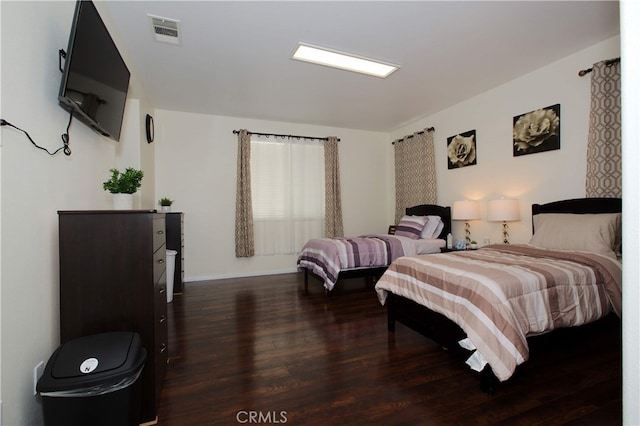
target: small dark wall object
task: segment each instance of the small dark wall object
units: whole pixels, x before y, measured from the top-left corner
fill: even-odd
[[[153,117],[147,113],[146,118],[146,133],[147,141],[148,143],[152,143],[154,139],[154,124]]]
[[[513,117],[513,157],[517,156],[560,149],[560,104],[556,104]]]
[[[476,135],[476,130],[471,130],[447,138],[447,147],[448,169],[454,169],[477,164]]]

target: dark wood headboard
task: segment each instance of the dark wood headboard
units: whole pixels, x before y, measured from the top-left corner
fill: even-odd
[[[429,204],[424,204],[406,208],[406,214],[409,215],[421,216],[436,215],[441,217],[444,224],[444,227],[440,234],[438,238],[442,239],[446,239],[446,237],[451,231],[451,208],[437,205]]]
[[[562,213],[585,214],[610,213],[620,213],[622,210],[622,198],[577,198],[552,202],[544,204],[532,204],[532,228],[535,233],[533,221],[533,217],[538,214],[547,213]]]

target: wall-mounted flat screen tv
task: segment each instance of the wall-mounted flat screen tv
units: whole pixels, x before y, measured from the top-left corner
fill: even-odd
[[[58,100],[63,108],[72,112],[74,116],[101,134],[119,141],[130,76],[129,71],[92,1],[78,1],[75,9]]]

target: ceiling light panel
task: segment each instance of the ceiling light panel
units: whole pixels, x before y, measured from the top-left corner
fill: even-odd
[[[365,58],[338,51],[322,48],[315,46],[300,43],[292,56],[292,59],[331,67],[356,72],[383,78],[385,78],[398,69],[399,66]]]

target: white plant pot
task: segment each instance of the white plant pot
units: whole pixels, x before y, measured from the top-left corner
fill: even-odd
[[[114,210],[133,210],[133,194],[115,193],[117,194],[113,194],[113,206]]]
[[[166,213],[171,211],[171,206],[161,206],[161,212],[165,212]]]

